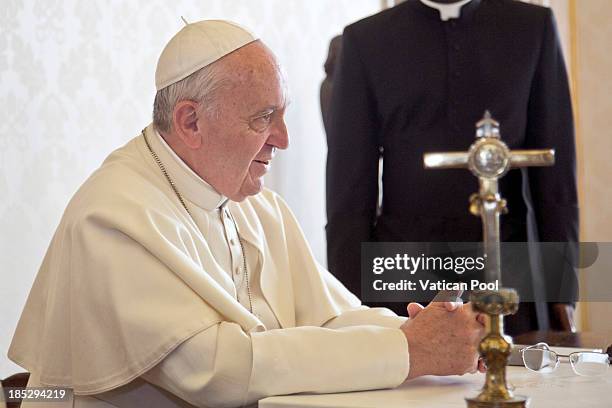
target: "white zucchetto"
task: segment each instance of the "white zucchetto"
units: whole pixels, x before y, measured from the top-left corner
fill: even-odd
[[[166,45],[159,58],[155,75],[156,87],[158,91],[185,78],[200,69],[216,61],[226,55],[258,39],[253,33],[233,22],[221,20],[204,20],[188,24],[179,31]]]

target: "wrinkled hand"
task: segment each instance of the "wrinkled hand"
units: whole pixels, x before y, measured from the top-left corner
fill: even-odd
[[[477,348],[480,340],[484,335],[484,316],[476,314],[468,303],[464,305],[460,302],[432,302],[426,307],[416,303],[409,304],[407,309],[410,319],[400,327],[408,340],[410,360],[410,370],[407,380],[424,375],[448,375],[473,373],[478,370],[485,371],[485,366],[478,358]]]

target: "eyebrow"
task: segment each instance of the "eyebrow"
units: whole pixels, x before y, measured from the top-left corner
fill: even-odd
[[[258,111],[253,114],[253,117],[255,117],[268,114],[273,112],[278,109],[276,108],[278,107],[269,106],[270,107],[266,107]]]
[[[268,114],[276,111],[285,109],[290,105],[291,101],[287,99],[284,104],[279,106],[277,105],[271,105],[264,108],[254,113],[252,117],[257,117],[259,116]]]

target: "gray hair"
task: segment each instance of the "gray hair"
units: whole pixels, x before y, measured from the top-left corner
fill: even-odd
[[[183,100],[190,100],[202,103],[207,113],[212,116],[216,113],[218,107],[215,98],[215,93],[226,84],[227,77],[221,68],[220,64],[214,63],[200,69],[187,77],[158,91],[155,97],[153,109],[153,123],[157,130],[163,132],[168,132],[172,130],[173,124],[173,110],[177,103]]]

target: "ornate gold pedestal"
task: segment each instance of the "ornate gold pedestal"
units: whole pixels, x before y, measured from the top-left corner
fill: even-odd
[[[518,309],[518,295],[514,289],[503,288],[498,291],[481,291],[473,292],[470,299],[476,312],[487,314],[487,333],[479,345],[479,353],[484,359],[487,366],[486,381],[481,393],[473,398],[466,398],[468,408],[517,407],[526,408],[529,403],[528,397],[515,395],[507,388],[506,375],[506,365],[512,349],[512,339],[503,334],[503,316],[515,313]]]

